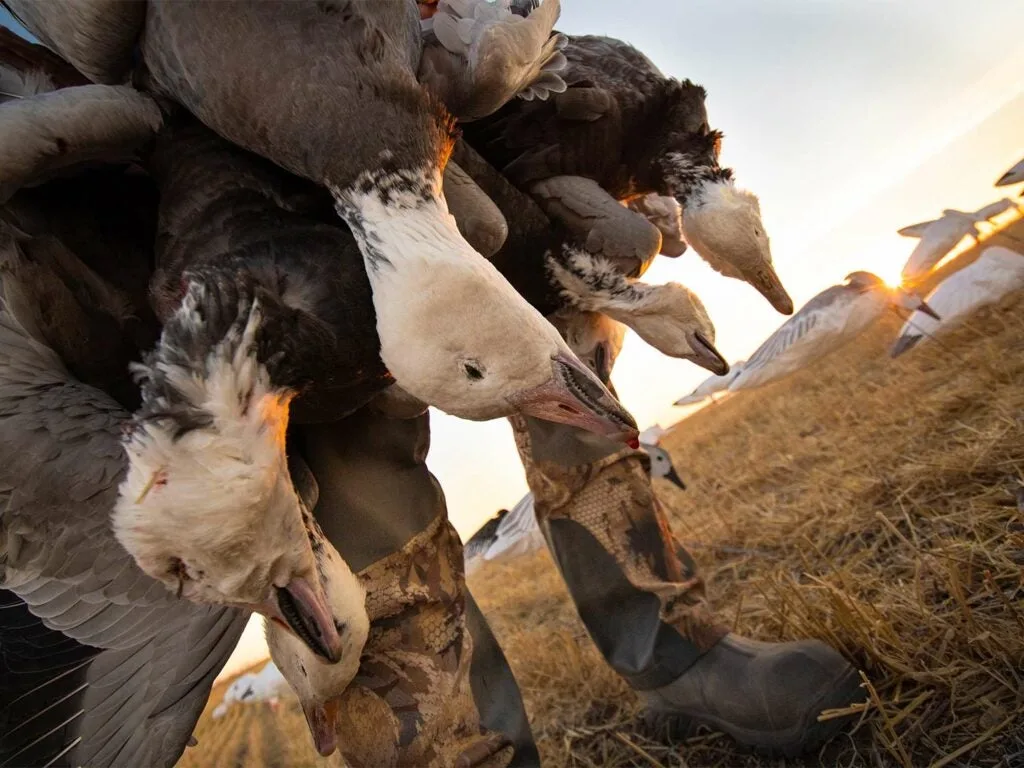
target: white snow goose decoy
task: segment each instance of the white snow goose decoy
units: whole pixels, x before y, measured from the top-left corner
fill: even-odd
[[[941,320],[918,310],[911,315],[903,327],[891,353],[894,358],[903,354],[929,338],[954,327],[980,308],[998,302],[1003,296],[1024,287],[1024,254],[997,245],[985,249],[977,260],[943,280],[926,298],[928,305],[940,316]]]
[[[441,195],[441,171],[452,147],[451,116],[416,82],[415,69],[421,57],[417,6],[407,3],[308,2],[182,2],[150,4],[141,49],[148,86],[183,105],[222,136],[328,188],[361,249],[372,289],[383,361],[400,386],[413,397],[460,417],[482,420],[521,412],[628,439],[636,434],[635,423],[600,383],[574,356],[556,332],[461,236]],[[265,67],[266,51],[275,51],[275,66]]]
[[[986,222],[1017,205],[1013,200],[1001,199],[972,212],[949,209],[944,210],[941,218],[927,222],[922,222],[900,229],[898,233],[906,237],[920,238],[919,242],[910,255],[902,271],[902,280],[911,285],[927,276],[965,237],[973,237],[976,241],[980,235],[978,224]]]
[[[650,193],[674,198],[682,208],[681,229],[686,242],[719,273],[751,283],[783,314],[792,313],[792,302],[775,272],[757,198],[733,185],[732,172],[719,166],[720,133],[709,128],[703,87],[665,77],[642,53],[623,42],[606,37],[572,36],[563,51],[569,64],[560,73],[570,87],[544,101],[513,100],[492,116],[465,125],[466,140],[514,183],[575,230],[588,250],[618,261],[624,273],[639,277],[663,244],[659,227],[620,203]],[[658,222],[667,219],[664,207],[645,200],[635,206],[640,212],[646,207]],[[671,243],[666,253],[681,253],[680,243]]]
[[[507,239],[492,261],[520,294],[558,325],[557,316],[567,313],[600,313],[630,327],[648,343],[667,355],[688,360],[711,370],[724,373],[728,365],[714,347],[715,330],[704,307],[697,295],[678,283],[652,285],[627,278],[616,263],[595,255],[576,243],[573,233],[558,220],[549,218],[530,197],[516,188],[464,141],[456,144],[454,157],[462,169],[494,203],[510,223]]]
[[[920,310],[935,316],[934,311],[918,297],[897,288],[890,288],[877,275],[859,270],[847,276],[845,284],[832,286],[815,296],[779,328],[748,358],[741,372],[728,387],[730,392],[762,386],[784,377],[851,341],[874,322],[888,306],[898,306],[911,310]]]
[[[690,393],[674,402],[675,406],[682,406],[700,403],[718,393],[727,390],[732,381],[736,379],[742,371],[745,361],[731,363],[728,373],[721,375],[713,375],[707,378]]]
[[[528,492],[511,510],[502,510],[477,530],[465,544],[464,553],[467,574],[474,572],[482,563],[522,555],[541,548],[544,540],[535,515],[533,494]],[[651,477],[663,478],[683,490],[687,488],[678,474],[667,451],[657,445],[641,442],[639,447],[647,453],[651,463]]]

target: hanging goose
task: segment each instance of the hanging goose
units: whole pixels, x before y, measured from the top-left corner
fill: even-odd
[[[1024,287],[1024,254],[1004,247],[994,246],[985,249],[977,260],[943,280],[927,297],[927,303],[941,319],[936,318],[918,309],[909,317],[892,349],[892,357],[898,357],[929,338],[947,331],[981,308],[1000,301],[1005,295]]]
[[[563,52],[569,64],[561,73],[569,89],[542,102],[512,101],[492,116],[465,125],[466,140],[521,189],[529,192],[549,212],[572,226],[589,250],[617,261],[624,273],[639,277],[661,246],[662,239],[657,227],[618,202],[650,193],[674,197],[682,208],[681,229],[686,242],[719,273],[753,284],[782,314],[792,314],[792,303],[774,270],[757,198],[733,185],[732,172],[718,164],[721,135],[709,128],[703,87],[665,77],[643,54],[625,43],[607,37],[571,36]]]
[[[615,264],[576,245],[570,231],[558,221],[550,219],[528,196],[518,190],[467,144],[461,141],[456,144],[454,159],[496,205],[510,224],[507,239],[492,261],[520,294],[545,315],[568,312],[600,313],[629,326],[648,343],[668,355],[688,360],[717,372],[724,372],[728,365],[714,347],[714,328],[703,305],[695,294],[679,284],[651,285],[628,279]]]
[[[403,389],[416,398],[468,419],[486,419],[523,411],[627,439],[636,432],[632,420],[566,346],[558,335],[460,235],[441,195],[441,171],[451,147],[451,118],[414,78],[420,54],[418,11],[412,3],[335,2],[179,2],[150,4],[141,48],[148,86],[182,104],[226,138],[328,188],[360,247],[372,288],[382,360]],[[266,50],[275,50],[275,67],[263,67]]]
[[[877,276],[868,272],[858,271],[848,275],[844,284],[829,287],[808,301],[798,312],[775,331],[747,360],[741,372],[728,387],[730,392],[762,386],[787,376],[851,341],[877,320],[887,307],[896,306],[911,310],[919,310],[936,317],[934,311],[917,296],[896,288],[890,288]]]

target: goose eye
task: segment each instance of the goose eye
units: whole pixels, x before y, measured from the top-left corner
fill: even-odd
[[[481,380],[484,376],[482,368],[476,361],[466,361],[462,363],[463,370],[467,378],[471,380]]]

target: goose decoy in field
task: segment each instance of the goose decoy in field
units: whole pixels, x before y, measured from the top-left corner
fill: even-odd
[[[731,363],[728,373],[721,375],[714,375],[707,378],[690,393],[674,402],[676,406],[690,405],[702,402],[717,393],[727,390],[732,381],[736,379],[742,371],[746,361]]]
[[[464,545],[464,555],[467,574],[471,574],[484,562],[517,556],[542,548],[544,540],[535,516],[533,494],[528,492],[511,510],[502,510],[477,530]],[[681,491],[687,488],[678,474],[667,451],[657,445],[641,442],[639,447],[648,454],[651,464],[651,477],[663,478],[677,486]]]
[[[775,272],[756,196],[735,187],[730,170],[719,167],[720,134],[708,127],[704,89],[688,81],[681,82],[664,76],[643,54],[623,42],[606,37],[570,36],[563,52],[569,64],[560,72],[569,89],[542,102],[512,101],[492,116],[464,125],[466,140],[520,189],[528,192],[550,213],[567,223],[590,251],[615,260],[626,275],[639,276],[660,248],[662,238],[656,226],[619,203],[649,193],[674,197],[682,209],[681,227],[686,242],[719,273],[749,282],[783,314],[792,313],[792,303]]]
[[[937,317],[932,309],[918,297],[899,288],[889,288],[880,277],[868,272],[858,271],[848,275],[844,284],[831,286],[812,298],[791,318],[781,326],[748,358],[740,373],[728,386],[730,392],[761,386],[784,377],[851,341],[879,318],[887,307],[898,306],[911,310],[919,310]]]
[[[560,14],[560,0],[439,0],[426,18],[421,14],[424,42],[417,75],[420,83],[444,102],[448,110],[460,120],[470,120],[491,114],[512,98],[545,100],[551,93],[565,92],[566,85],[559,73],[567,64],[560,50],[566,43],[564,36],[551,32]]]
[[[245,674],[237,678],[231,683],[220,702],[212,712],[212,717],[216,720],[224,716],[235,703],[251,703],[270,700],[279,695],[288,686],[287,681],[271,659],[259,672]]]
[[[495,204],[510,224],[505,244],[491,260],[517,290],[535,307],[549,317],[564,311],[604,314],[630,327],[647,342],[667,355],[688,360],[715,371],[722,371],[728,366],[713,345],[714,328],[699,298],[680,284],[651,285],[628,279],[613,263],[577,246],[569,229],[556,220],[550,219],[530,197],[517,189],[471,147],[462,141],[456,144],[454,159]]]
[[[994,246],[985,249],[977,260],[943,280],[926,298],[927,303],[942,319],[938,319],[918,310],[909,317],[892,349],[892,357],[896,357],[908,351],[927,339],[954,327],[965,318],[984,306],[998,302],[1003,296],[1024,287],[1024,254],[1004,247]]]
[[[337,727],[338,701],[359,669],[361,653],[369,632],[369,622],[365,602],[365,591],[361,583],[313,520],[310,537],[317,556],[318,564],[328,603],[340,633],[346,637],[346,647],[338,663],[327,664],[291,633],[270,620],[265,622],[266,638],[272,660],[298,697],[317,750],[322,756],[328,756],[337,749]]]
[[[441,171],[452,147],[452,119],[414,77],[421,53],[419,15],[412,3],[305,2],[187,2],[150,4],[140,51],[148,87],[181,104],[225,138],[327,188],[361,249],[373,294],[381,358],[393,376],[411,396],[468,419],[489,419],[520,411],[628,439],[636,432],[631,418],[569,350],[553,328],[460,236],[441,193]],[[264,67],[266,50],[275,50],[275,67]]]
[[[1024,159],[1022,159],[1001,176],[995,184],[996,187],[1008,186],[1019,183],[1024,182]]]
[[[900,234],[910,237],[916,237],[921,240],[912,252],[903,268],[902,275],[904,281],[910,283],[918,281],[926,276],[954,249],[967,237],[973,237],[976,241],[980,235],[978,224],[986,222],[1017,205],[1013,200],[1001,199],[970,213],[953,209],[945,209],[941,218],[928,222],[922,222],[899,230]]]

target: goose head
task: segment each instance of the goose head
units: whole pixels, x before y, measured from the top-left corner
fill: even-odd
[[[574,354],[596,374],[602,383],[614,393],[610,379],[611,371],[621,350],[625,335],[625,326],[602,313],[571,310],[563,310],[552,316],[551,321],[559,331]]]
[[[572,352],[554,327],[521,297],[493,265],[475,252],[461,236],[440,192],[440,177],[436,181],[377,178],[344,193],[334,190],[339,211],[349,225],[362,249],[373,293],[381,358],[402,389],[414,398],[462,419],[485,420],[519,413],[574,426],[610,437],[630,440],[637,435],[636,423],[595,375]]]
[[[144,572],[187,600],[223,604],[259,612],[286,625],[316,653],[331,661],[338,660],[342,644],[329,613],[303,520],[302,504],[288,472],[284,443],[290,400],[295,393],[275,386],[255,354],[261,312],[258,300],[218,301],[217,292],[200,283],[193,283],[176,313],[167,322],[158,346],[136,370],[144,403],[121,441],[129,463],[112,516],[114,534]]]
[[[661,477],[671,482],[682,490],[686,489],[685,484],[676,471],[669,453],[665,450],[657,445],[645,444],[640,445],[646,451],[650,458],[651,462],[651,473],[652,477]]]
[[[594,255],[583,249],[566,247],[558,258],[549,255],[547,266],[552,279],[568,303],[582,311],[603,314],[630,327],[648,343],[666,355],[689,360],[716,373],[723,374],[728,371],[728,364],[714,346],[715,329],[703,304],[693,292],[678,283],[653,285],[626,278],[610,261]]]
[[[758,198],[750,192],[738,188],[730,181],[718,180],[705,183],[682,201],[682,230],[686,240],[711,267],[725,276],[745,281],[761,293],[777,311],[786,315],[793,314],[793,303],[773,267],[769,241],[762,221]]]
[[[332,754],[337,749],[337,719],[340,698],[358,671],[361,653],[369,632],[369,620],[365,605],[365,591],[360,581],[315,524],[309,536],[316,553],[323,584],[332,618],[343,641],[341,660],[333,664],[326,662],[293,634],[274,621],[265,621],[266,638],[272,659],[299,699],[317,750],[323,757]]]

